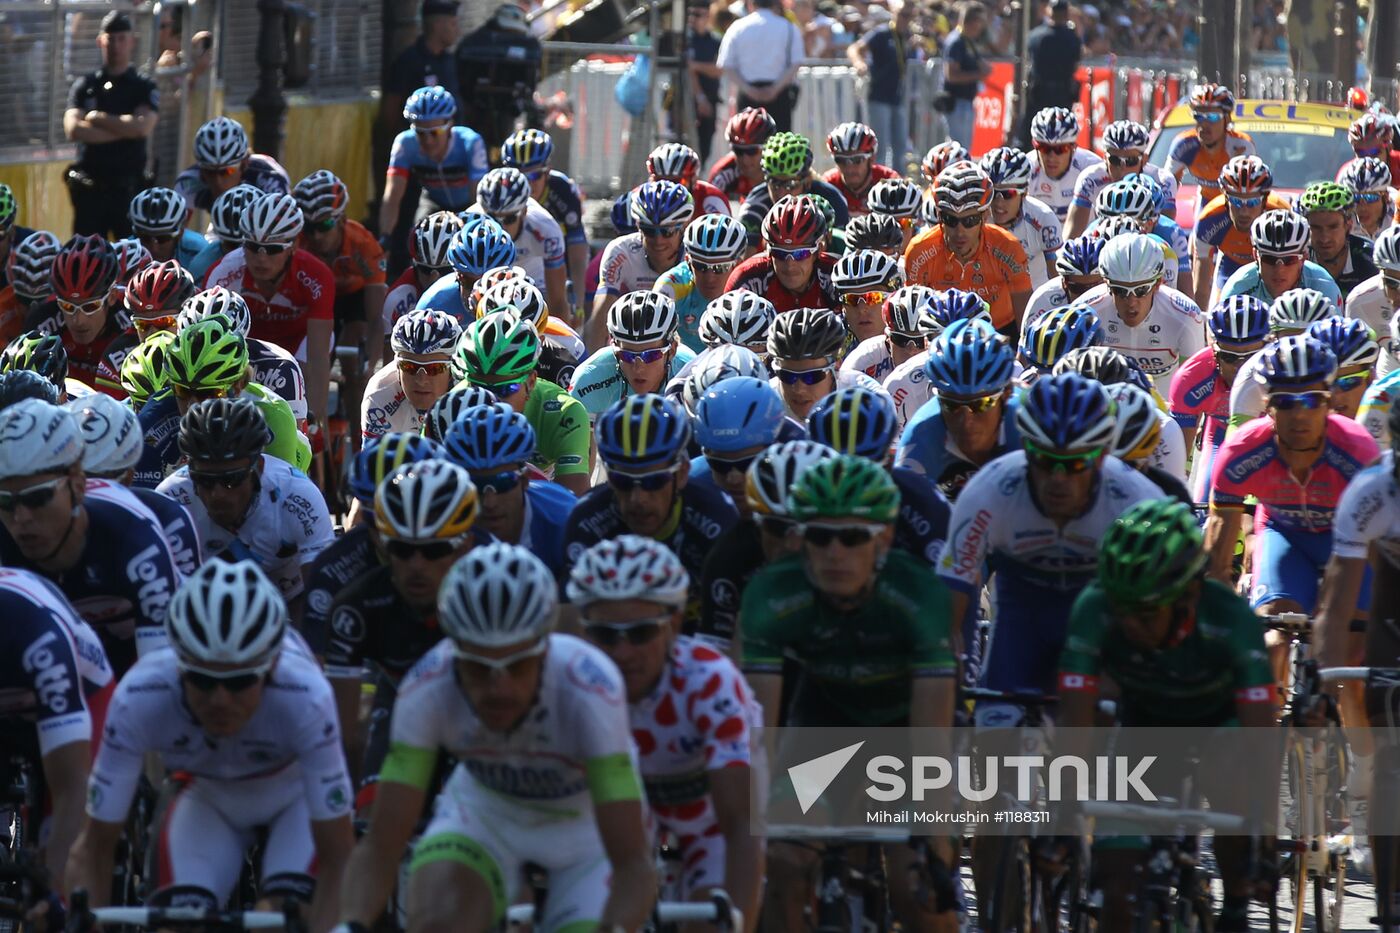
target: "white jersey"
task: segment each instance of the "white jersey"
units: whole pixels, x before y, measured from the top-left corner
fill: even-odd
[[[1200,310],[1190,297],[1163,284],[1154,296],[1151,308],[1144,320],[1135,327],[1128,327],[1119,315],[1106,282],[1091,289],[1083,295],[1078,303],[1092,308],[1098,315],[1103,327],[1107,345],[1115,348],[1136,362],[1154,380],[1158,393],[1163,397],[1169,397],[1171,377],[1179,365],[1205,346],[1205,335]]]
[[[395,287],[387,293],[382,309],[383,331],[385,335],[392,334],[393,326],[402,315],[415,308],[420,297],[420,291],[416,280]]]
[[[1375,332],[1376,337],[1383,351],[1391,351],[1392,333],[1391,320],[1395,310],[1386,296],[1382,281],[1382,274],[1377,274],[1356,286],[1347,297],[1343,309],[1344,316],[1360,320]]]
[[[896,438],[902,435],[905,426],[915,413],[937,394],[924,368],[928,358],[927,350],[920,352],[903,363],[896,366],[883,382],[883,387],[895,403],[897,429],[895,433]]]
[[[301,785],[312,821],[332,819],[350,814],[353,800],[332,690],[316,661],[300,648],[300,639],[290,635],[264,684],[256,711],[238,734],[225,738],[209,737],[184,702],[180,668],[173,649],[167,648],[145,655],[121,680],[112,699],[101,746],[90,775],[87,814],[98,821],[118,823],[124,822],[148,752],[156,752],[166,770],[186,772],[199,781],[231,783],[276,778],[277,782]]]
[[[218,556],[224,551],[230,559],[253,559],[278,587],[285,599],[292,600],[303,591],[302,567],[310,564],[334,539],[334,529],[324,500],[320,492],[304,473],[280,459],[264,454],[258,490],[245,520],[236,531],[227,530],[212,520],[188,475],[188,466],[182,466],[160,483],[157,491],[185,505],[201,534],[208,554]]]
[[[378,439],[391,432],[419,433],[423,425],[425,413],[418,411],[409,401],[402,387],[396,360],[391,360],[374,374],[367,383],[360,408],[361,414],[361,429],[364,440]]]
[[[1059,179],[1051,178],[1043,168],[1039,151],[1034,149],[1027,155],[1032,166],[1028,191],[1030,195],[1052,209],[1062,225],[1072,200],[1078,178],[1086,169],[1103,164],[1103,160],[1098,154],[1083,148],[1076,149],[1065,172]]]
[[[1047,280],[1033,291],[1022,318],[1018,347],[1024,344],[1027,329],[1032,322],[1053,308],[1073,304],[1064,288],[1062,278],[1056,276]]]
[[[1052,209],[1035,198],[1029,196],[1024,198],[1022,211],[1015,223],[1004,228],[1016,236],[1025,250],[1028,258],[1028,269],[1033,288],[1042,287],[1050,278],[1046,259],[1053,265],[1053,255],[1063,244],[1061,233],[1061,222]]]
[[[889,346],[885,336],[881,334],[863,340],[851,350],[841,364],[840,371],[863,373],[878,381],[883,380],[894,368]]]
[[[661,273],[653,270],[647,258],[640,232],[616,237],[605,246],[599,268],[598,294],[617,296],[636,290],[651,290]]]
[[[1076,182],[1072,204],[1089,209],[1091,218],[1096,216],[1096,199],[1100,190],[1110,183],[1107,162],[1101,162],[1082,171]],[[1174,217],[1178,182],[1175,175],[1157,166],[1148,164],[1143,166],[1143,172],[1153,177],[1162,185],[1164,192],[1164,214],[1169,217]]]
[[[528,808],[535,821],[572,821],[593,811],[590,772],[601,764],[628,762],[635,783],[636,769],[625,691],[618,669],[602,651],[571,635],[551,634],[533,707],[516,728],[506,734],[492,731],[481,722],[456,680],[453,642],[444,639],[417,662],[401,683],[392,716],[390,745],[422,752],[446,751],[459,762],[455,782],[464,771],[471,783],[487,789],[492,797]]]
[[[1333,541],[1332,554],[1340,558],[1366,559],[1372,543],[1392,568],[1400,568],[1400,492],[1395,477],[1394,450],[1385,450],[1377,463],[1356,474],[1343,492],[1336,510],[1332,530]]]
[[[1150,464],[1185,482],[1186,476],[1187,452],[1182,428],[1168,412],[1158,408],[1156,412],[1160,425],[1160,434],[1158,443],[1147,459]]]
[[[535,284],[542,290],[545,286],[545,273],[547,269],[563,268],[565,261],[564,235],[558,223],[548,211],[531,197],[527,203],[525,220],[518,235],[514,239],[516,258],[514,264],[521,267]],[[466,210],[480,215],[486,213],[478,201]]]
[[[1265,414],[1268,402],[1268,388],[1263,376],[1262,353],[1257,351],[1241,365],[1230,388],[1229,403],[1229,424],[1236,425],[1257,418]]]
[[[835,373],[836,390],[851,387],[863,387],[884,395],[885,391],[879,382],[862,372],[839,369]],[[773,388],[784,400],[785,413],[805,424],[805,419],[797,416],[787,404],[786,398],[783,394],[783,387],[779,378],[775,376],[770,379],[770,384]]]

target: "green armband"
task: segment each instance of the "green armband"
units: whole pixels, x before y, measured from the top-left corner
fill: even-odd
[[[594,804],[601,804],[642,799],[640,782],[629,753],[618,754],[591,759],[586,764],[587,777],[591,798]]]
[[[426,790],[431,779],[437,760],[437,749],[423,749],[396,742],[391,744],[387,755],[380,770],[379,781],[400,783],[422,790]]]

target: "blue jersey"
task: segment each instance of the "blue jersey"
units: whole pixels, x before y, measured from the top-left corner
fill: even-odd
[[[180,265],[188,270],[189,264],[210,245],[207,240],[201,235],[192,230],[184,229],[180,234],[173,257]]]
[[[347,530],[323,550],[313,562],[306,586],[301,631],[312,651],[319,657],[324,657],[329,645],[330,633],[329,624],[331,608],[337,593],[380,564],[372,536],[373,522],[364,522]]]
[[[145,441],[140,458],[134,471],[132,483],[133,488],[154,490],[175,467],[181,459],[178,443],[180,416],[178,405],[171,392],[166,391],[151,397],[138,413],[138,421]]]
[[[895,529],[893,546],[905,551],[933,566],[939,561],[947,534],[950,506],[948,501],[929,478],[910,469],[895,466],[890,472],[900,492],[900,513]]]
[[[564,232],[566,245],[587,243],[587,237],[582,218],[583,213],[581,192],[575,182],[567,175],[557,170],[550,170],[544,191],[538,200],[558,223]]]
[[[584,405],[592,420],[614,403],[635,394],[623,374],[616,356],[616,348],[609,346],[598,350],[578,365],[574,372],[569,393]],[[686,364],[695,358],[695,353],[684,345],[679,345],[672,356],[662,386],[670,382]]]
[[[452,315],[464,329],[475,321],[475,314],[469,314],[463,302],[460,285],[456,276],[449,274],[441,277],[420,296],[415,307],[416,310],[432,309],[439,310]]]
[[[1222,290],[1220,300],[1239,295],[1249,295],[1271,304],[1277,296],[1269,294],[1262,283],[1257,262],[1253,262],[1240,268],[1228,278]],[[1301,282],[1297,287],[1310,288],[1327,295],[1340,309],[1342,302],[1341,292],[1333,278],[1324,268],[1309,260],[1304,260]]]
[[[149,508],[163,528],[177,567],[183,576],[192,575],[204,561],[202,538],[188,510],[178,502],[150,489],[132,489],[140,502]]]
[[[419,183],[431,201],[441,209],[460,211],[473,204],[475,183],[485,176],[490,169],[485,143],[477,132],[465,126],[452,126],[452,140],[441,162],[435,162],[424,156],[415,133],[411,128],[400,133],[393,143],[387,172],[389,176],[410,177]]]
[[[98,633],[114,668],[121,674],[134,663],[137,657],[167,644],[164,627],[167,606],[182,580],[165,533],[158,519],[136,499],[132,491],[107,480],[88,480],[84,502],[88,523],[84,547],[72,569],[50,576],[72,604],[74,608]],[[6,529],[0,528],[0,565],[36,570]]]
[[[1191,271],[1191,263],[1188,233],[1173,220],[1164,216],[1159,218],[1150,232],[1166,242],[1176,254],[1178,270],[1177,277],[1180,282],[1189,282]]]
[[[286,194],[291,192],[290,178],[285,168],[270,156],[256,153],[249,156],[244,166],[240,183],[250,185],[265,193]],[[208,211],[216,199],[210,189],[204,184],[198,165],[187,168],[178,175],[174,186],[192,209]]]
[[[568,572],[564,549],[564,530],[570,514],[579,501],[572,491],[554,482],[542,480],[531,480],[526,490],[525,507],[525,523],[520,543],[543,561],[558,578],[563,578]]]
[[[202,289],[204,280],[208,272],[226,253],[221,241],[208,243],[188,262],[183,264],[186,270],[191,274],[198,288]]]
[[[953,446],[940,412],[939,400],[936,396],[919,408],[907,423],[896,447],[896,464],[929,477],[948,501],[956,501],[961,490],[978,468],[965,458]],[[1015,425],[1018,399],[1013,395],[1004,402],[998,442],[991,456],[995,457],[1021,448],[1020,434]]]

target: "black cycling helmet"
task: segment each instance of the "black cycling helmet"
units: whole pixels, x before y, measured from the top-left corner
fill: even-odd
[[[56,387],[62,389],[68,372],[69,358],[60,336],[53,334],[45,334],[38,330],[31,330],[11,341],[0,356],[0,372],[24,369],[36,372],[53,382]]]
[[[40,373],[27,369],[15,369],[0,374],[0,410],[24,399],[35,398],[57,405],[59,400],[58,386]]]
[[[273,438],[262,413],[251,399],[243,398],[218,398],[201,401],[192,406],[180,420],[178,443],[181,452],[192,461],[211,461],[216,462],[259,457]]]
[[[801,308],[778,315],[768,333],[768,353],[776,359],[793,360],[826,358],[831,361],[841,350],[846,340],[847,332],[841,316],[826,308]]]

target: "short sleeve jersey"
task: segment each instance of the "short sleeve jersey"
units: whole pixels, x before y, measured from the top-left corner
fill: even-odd
[[[756,184],[745,177],[739,172],[736,156],[731,152],[727,152],[717,160],[708,172],[708,181],[733,199],[742,201]]]
[[[583,222],[582,195],[576,183],[567,175],[557,170],[550,170],[545,189],[540,202],[564,231],[566,245],[582,244],[588,242]]]
[[[385,285],[387,264],[384,252],[373,235],[359,222],[346,219],[340,252],[327,263],[333,274],[337,299],[360,292],[368,285]]]
[[[320,260],[305,250],[296,248],[277,291],[270,297],[264,296],[254,283],[241,247],[227,254],[212,268],[206,281],[206,289],[221,286],[239,293],[248,305],[252,321],[249,337],[273,343],[296,355],[306,338],[308,322],[312,320],[332,321],[334,317],[335,283],[332,271]]]
[[[1021,244],[1028,258],[1027,268],[1033,288],[1037,288],[1046,283],[1050,276],[1045,259],[1059,250],[1063,244],[1061,233],[1061,221],[1047,205],[1032,197],[1025,197],[1020,217],[1008,229]]]
[[[1343,493],[1337,508],[1333,531],[1333,555],[1346,559],[1365,559],[1372,544],[1392,568],[1400,567],[1400,492],[1395,477],[1395,452],[1387,449],[1378,463],[1358,473]]]
[[[1077,147],[1065,172],[1059,179],[1050,177],[1043,167],[1038,150],[1033,150],[1028,156],[1032,166],[1028,193],[1051,208],[1062,223],[1067,215],[1079,176],[1087,169],[1103,163],[1102,158],[1090,150]]]
[[[1174,140],[1168,152],[1165,168],[1174,175],[1198,186],[1197,204],[1205,204],[1221,193],[1218,179],[1221,171],[1229,160],[1235,157],[1253,155],[1255,151],[1254,143],[1247,134],[1233,129],[1228,130],[1221,146],[1213,150],[1206,149],[1201,143],[1197,130],[1189,128]]]
[[[851,218],[871,212],[866,202],[870,189],[879,182],[885,180],[902,178],[899,172],[881,163],[872,161],[870,165],[870,173],[864,188],[858,192],[853,192],[846,186],[838,168],[833,167],[822,174],[821,179],[841,194]]]
[[[635,290],[651,290],[660,274],[652,268],[647,258],[640,233],[633,233],[618,237],[609,242],[602,252],[598,293],[615,297]]]
[[[984,223],[978,251],[966,262],[959,261],[945,245],[942,226],[937,226],[914,237],[905,252],[906,284],[921,284],[940,290],[959,288],[976,293],[990,303],[994,325],[1002,329],[1010,323],[1014,313],[1010,295],[1033,290],[1026,251],[1014,234],[993,224]]]
[[[831,275],[838,258],[835,254],[823,252],[817,256],[811,280],[801,293],[794,293],[782,284],[777,277],[771,257],[764,251],[748,258],[733,269],[726,283],[726,292],[744,289],[752,291],[770,301],[778,313],[809,307],[824,307],[835,311],[841,306]]]
[[[1075,184],[1071,205],[1094,211],[1098,192],[1111,181],[1109,176],[1107,163],[1101,161],[1082,170]],[[1174,208],[1178,184],[1175,175],[1164,169],[1150,164],[1142,166],[1143,171],[1153,176],[1164,188],[1164,201],[1167,213],[1174,213]]]
[[[76,79],[68,93],[67,108],[80,110],[84,114],[94,110],[116,116],[134,114],[139,106],[154,112],[160,111],[159,92],[155,83],[132,67],[114,78],[101,69]],[[121,139],[105,143],[77,143],[77,166],[94,179],[101,181],[135,181],[142,176],[146,165],[147,140],[143,138]]]
[[[575,368],[570,394],[583,404],[591,421],[613,404],[635,394],[624,376],[614,346],[605,346],[589,356]],[[663,385],[675,377],[685,365],[695,358],[695,353],[684,345],[676,348],[669,363]]]
[[[1276,296],[1270,294],[1261,279],[1257,263],[1251,261],[1231,275],[1221,290],[1219,300],[1243,294],[1258,298],[1266,303],[1272,303]],[[1298,287],[1310,288],[1321,292],[1331,298],[1338,307],[1342,307],[1342,296],[1337,284],[1325,269],[1310,260],[1304,260],[1301,280]]]
[[[249,156],[243,170],[240,183],[249,185],[265,193],[280,194],[290,194],[292,186],[287,170],[270,156],[255,153]],[[209,211],[216,197],[202,179],[198,165],[191,165],[177,176],[174,187],[192,210]]]
[[[678,333],[683,345],[697,354],[705,348],[698,334],[698,323],[708,303],[695,284],[693,270],[688,262],[681,262],[659,277],[653,285],[653,290],[670,297],[674,303],[680,324]]]
[[[591,433],[588,413],[584,406],[559,386],[542,378],[537,379],[523,413],[535,431],[537,440],[536,453],[530,462],[554,478],[571,475],[587,474],[590,470]]]
[[[1117,349],[1136,363],[1154,380],[1158,393],[1164,396],[1169,394],[1172,375],[1176,368],[1205,346],[1205,335],[1200,310],[1192,300],[1183,293],[1165,285],[1159,287],[1146,317],[1137,326],[1129,327],[1119,314],[1107,284],[1101,284],[1089,290],[1077,302],[1093,309],[1102,322],[1106,345]]]
[[[476,131],[464,126],[452,126],[452,140],[441,162],[435,162],[424,155],[412,128],[401,132],[393,142],[387,172],[388,176],[408,177],[419,183],[431,201],[440,209],[460,211],[472,204],[474,184],[486,175],[490,167],[484,140]]]
[[[516,251],[516,265],[520,266],[532,280],[542,286],[546,280],[546,271],[561,268],[565,265],[565,237],[560,225],[537,201],[531,199],[527,202],[526,217],[519,233],[514,240]],[[468,209],[474,213],[484,213],[484,209],[477,203]]]
[[[1237,228],[1231,219],[1225,195],[1221,193],[1212,199],[1197,216],[1189,247],[1193,256],[1204,257],[1214,252],[1218,253],[1214,266],[1215,287],[1219,288],[1239,268],[1254,261],[1253,250],[1248,231]],[[1287,198],[1271,191],[1266,196],[1263,210],[1292,209]]]
[[[1400,368],[1374,381],[1364,392],[1355,420],[1363,426],[1382,447],[1388,447],[1392,441],[1388,420],[1392,407],[1400,396]]]

